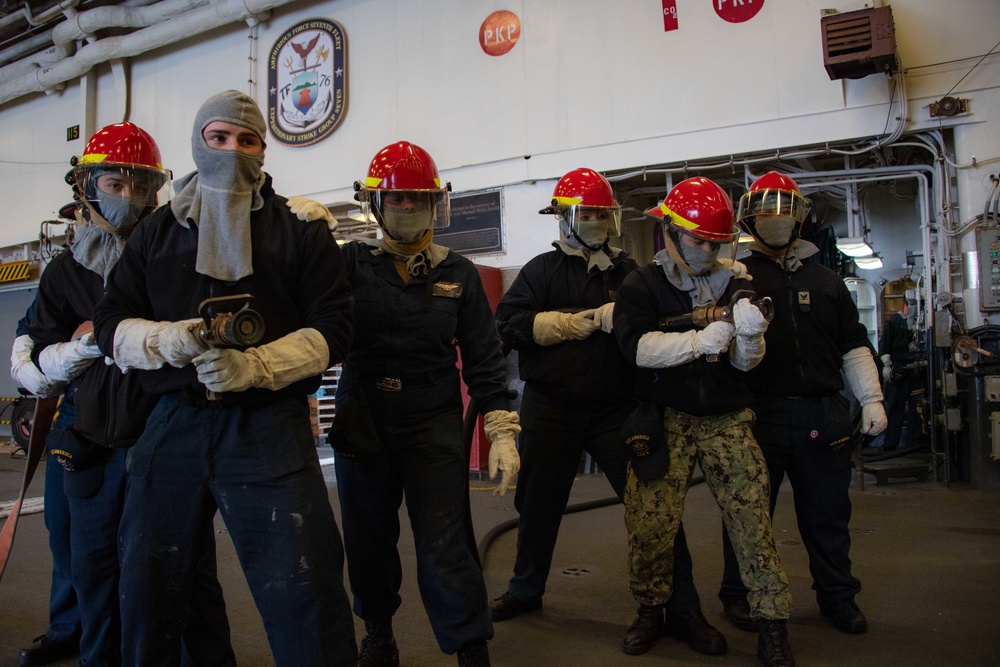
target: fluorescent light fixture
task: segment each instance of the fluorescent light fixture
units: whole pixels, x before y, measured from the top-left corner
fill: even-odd
[[[876,254],[873,254],[869,257],[858,257],[853,259],[858,269],[867,270],[879,269],[883,267],[882,259]]]
[[[853,257],[866,257],[873,254],[873,250],[864,237],[846,237],[837,239],[836,245],[839,251],[848,256]]]

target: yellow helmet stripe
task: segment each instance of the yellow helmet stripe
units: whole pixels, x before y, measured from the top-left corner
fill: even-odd
[[[582,198],[578,197],[571,197],[557,196],[553,198],[554,204],[560,206],[569,206],[578,205],[582,202]]]
[[[91,163],[98,163],[103,162],[107,158],[107,154],[95,154],[85,154],[81,156],[79,162],[84,164]]]
[[[366,177],[365,182],[366,187],[371,188],[377,188],[380,183],[381,183],[383,179],[374,177]]]
[[[697,229],[699,225],[673,212],[665,203],[661,203],[660,209],[664,214],[665,216],[669,216],[671,221],[675,224],[686,229],[692,230]]]

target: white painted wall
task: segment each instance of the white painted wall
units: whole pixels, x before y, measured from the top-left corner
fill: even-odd
[[[353,180],[364,176],[370,158],[383,145],[404,138],[427,148],[457,192],[504,185],[507,254],[476,260],[501,267],[518,266],[545,249],[558,232],[554,220],[536,214],[548,201],[555,178],[579,165],[608,170],[878,135],[893,121],[888,80],[881,75],[855,81],[829,81],[821,61],[820,8],[857,9],[865,4],[856,0],[766,0],[758,16],[744,24],[728,24],[717,17],[709,1],[678,0],[680,30],[664,33],[659,4],[648,0],[481,0],[331,0],[295,3],[280,9],[259,30],[256,99],[266,105],[266,53],[284,30],[303,19],[321,15],[342,23],[347,34],[349,103],[345,118],[334,134],[314,146],[292,149],[270,141],[265,165],[281,193],[310,195],[328,204],[350,200]],[[249,89],[249,29],[241,23],[131,60],[131,120],[150,131],[160,144],[165,164],[179,176],[192,169],[189,126],[202,100],[224,88]],[[0,106],[0,247],[36,239],[40,221],[51,218],[70,194],[62,179],[70,155],[81,153],[85,140],[65,141],[66,128],[84,121],[81,87],[72,81],[61,94],[26,98]],[[998,41],[1000,19],[995,0],[895,0],[892,4],[901,63],[906,73],[911,128],[931,128],[926,106],[950,90],[977,60],[927,68],[923,65],[984,54]],[[956,163],[966,166],[975,155],[981,166],[958,171],[962,221],[981,211],[988,189],[988,174],[1000,172],[1000,99],[1000,55],[988,58],[951,93],[970,98],[970,113],[956,132]],[[515,48],[503,57],[485,56],[478,44],[478,28],[488,14],[503,8],[517,13],[524,32]],[[120,99],[108,66],[98,67],[96,127],[121,120]]]

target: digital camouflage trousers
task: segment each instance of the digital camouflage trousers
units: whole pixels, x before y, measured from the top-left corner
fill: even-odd
[[[630,467],[624,496],[626,525],[629,543],[629,581],[632,594],[639,603],[654,605],[664,604],[671,596],[673,566],[672,545],[682,517],[689,481],[695,462],[699,464],[709,487],[719,506],[739,563],[741,577],[748,588],[751,616],[772,619],[786,619],[790,616],[791,599],[786,576],[780,564],[774,541],[769,512],[769,478],[763,455],[752,434],[753,414],[749,409],[718,416],[698,417],[666,408],[664,427],[670,454],[670,468],[664,478],[640,483]]]

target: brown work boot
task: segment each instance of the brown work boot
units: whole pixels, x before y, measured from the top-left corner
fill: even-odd
[[[786,621],[782,620],[760,618],[756,620],[759,635],[757,653],[765,667],[794,667],[795,663],[788,640]]]
[[[365,621],[366,636],[362,640],[359,654],[358,667],[399,667],[399,653],[393,634],[391,622],[385,624]]]
[[[641,604],[637,610],[637,617],[630,626],[623,638],[622,647],[623,652],[629,655],[639,655],[649,651],[653,646],[664,634],[664,614],[662,606]]]

